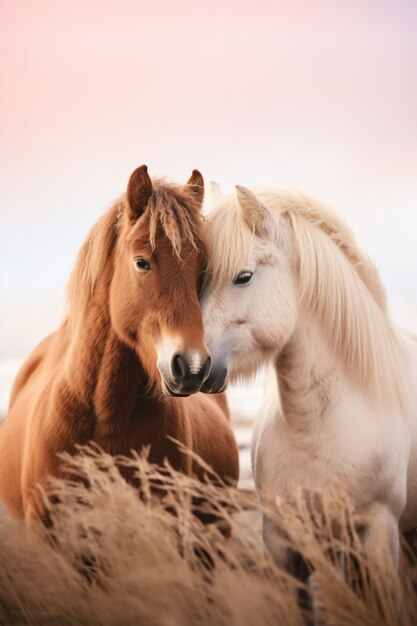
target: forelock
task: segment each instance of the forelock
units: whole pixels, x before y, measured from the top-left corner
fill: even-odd
[[[209,216],[212,242],[207,269],[207,279],[210,290],[226,282],[231,282],[242,269],[253,252],[254,246],[254,235],[242,218],[236,199],[232,196],[228,196],[219,203]]]
[[[180,258],[183,247],[187,243],[196,251],[202,248],[207,248],[208,243],[202,216],[197,202],[193,197],[191,193],[187,193],[177,186],[164,183],[156,186],[149,201],[147,210],[149,217],[149,237],[152,248],[155,248],[158,228],[161,228],[170,241],[176,255]]]

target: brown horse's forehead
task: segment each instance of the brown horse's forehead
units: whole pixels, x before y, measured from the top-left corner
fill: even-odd
[[[173,244],[161,225],[156,229],[154,245],[151,241],[149,226],[149,220],[145,216],[142,222],[133,226],[127,236],[127,244],[133,253],[147,253],[162,261],[174,266],[184,265],[184,263],[196,265],[201,272],[206,266],[208,255],[208,248],[206,238],[200,235],[193,243],[185,237],[181,243],[181,250],[175,251]]]
[[[167,236],[159,238],[157,236],[154,256],[158,263],[159,269],[168,272],[173,271],[180,274],[185,277],[192,276],[205,270],[207,262],[207,251],[205,247],[199,245],[195,247],[188,241],[184,241],[178,255],[175,251]]]

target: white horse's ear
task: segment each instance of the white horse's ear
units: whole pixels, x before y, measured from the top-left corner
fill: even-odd
[[[209,181],[208,190],[208,196],[210,207],[214,206],[220,199],[222,195],[221,187],[220,186],[217,182],[213,181]]]
[[[243,213],[244,218],[249,228],[259,235],[264,235],[266,232],[266,222],[268,217],[268,213],[265,207],[255,195],[252,191],[242,186],[236,185],[236,191],[239,204]]]

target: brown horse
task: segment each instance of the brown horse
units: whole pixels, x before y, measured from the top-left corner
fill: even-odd
[[[27,523],[44,514],[37,484],[46,485],[48,475],[60,475],[59,452],[73,453],[76,445],[93,441],[112,454],[124,454],[150,445],[150,462],[162,463],[166,457],[173,467],[189,474],[200,471],[189,455],[182,453],[172,439],[178,440],[203,458],[223,479],[236,482],[238,475],[237,448],[228,418],[227,402],[224,396],[195,395],[209,374],[210,358],[204,339],[198,292],[207,257],[209,232],[201,214],[204,186],[201,174],[195,169],[185,187],[150,179],[145,165],[131,174],[126,194],[95,225],[79,253],[69,286],[69,313],[58,330],[43,340],[34,350],[18,374],[12,391],[8,417],[0,434],[0,496],[13,514],[24,517]]]

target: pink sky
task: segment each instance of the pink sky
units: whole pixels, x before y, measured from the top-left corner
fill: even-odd
[[[398,301],[417,302],[417,41],[417,6],[415,2],[378,0],[343,2],[333,0],[226,2],[100,0],[2,0],[0,22],[2,221],[0,240],[1,295],[0,333],[0,354],[25,354],[38,339],[56,325],[63,306],[65,284],[77,250],[89,226],[124,187],[132,168],[146,162],[151,172],[184,181],[195,166],[228,189],[235,183],[249,184],[262,182],[300,185],[341,210],[380,266]]]

